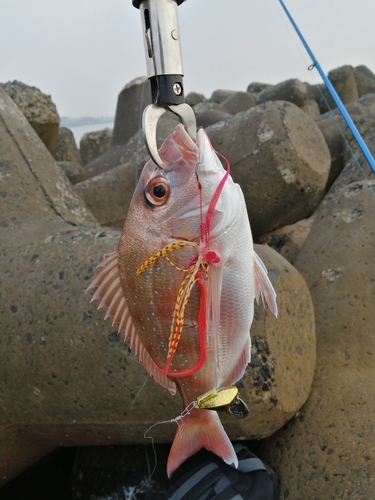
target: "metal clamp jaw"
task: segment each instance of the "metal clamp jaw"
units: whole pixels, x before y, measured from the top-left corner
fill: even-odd
[[[144,36],[144,43],[146,56],[147,72],[151,87],[152,104],[145,109],[143,116],[143,128],[145,135],[147,148],[152,159],[160,168],[166,169],[159,155],[156,139],[156,131],[157,123],[161,116],[169,110],[180,118],[191,138],[196,142],[196,122],[194,112],[185,102],[184,96],[183,75],[177,8],[184,0],[132,0],[134,6],[140,9]]]

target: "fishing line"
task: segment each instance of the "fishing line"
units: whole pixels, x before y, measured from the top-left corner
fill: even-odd
[[[145,450],[146,458],[148,470],[148,477],[138,489],[133,492],[129,500],[136,499],[136,495],[142,491],[146,486],[150,485],[150,481],[156,470],[157,464],[157,455],[153,436],[149,436],[147,435],[150,430],[159,425],[171,423],[176,423],[179,427],[179,420],[190,414],[192,410],[197,406],[195,401],[189,404],[176,418],[168,420],[162,421],[157,422],[153,424],[145,431],[144,435],[144,439],[150,439],[153,452],[154,456],[154,465],[151,472],[149,456],[146,447]]]
[[[282,8],[286,14],[299,38],[312,60],[308,62],[308,70],[317,69],[327,89],[336,103],[339,110],[342,116],[358,145],[363,156],[367,161],[373,173],[375,173],[375,161],[364,140],[358,131],[340,100],[340,102],[341,106],[337,103],[335,97],[331,92],[332,88],[338,100],[339,98],[328,79],[324,74],[320,66],[301,33],[282,0],[278,0],[278,3]],[[355,154],[347,138],[339,124],[334,113],[325,96],[322,90],[322,83],[317,81],[315,72],[311,74],[332,118],[342,137],[356,165],[364,179],[369,183],[369,186],[375,196],[375,192],[370,180],[361,166],[358,159],[358,155]],[[290,27],[286,22],[285,17],[281,15],[279,9],[273,0],[273,4],[287,31],[297,49],[302,59],[306,62],[306,54],[301,51],[301,48],[290,31]],[[349,116],[350,125],[347,120]],[[342,112],[342,108],[344,108],[344,113]]]
[[[361,166],[358,159],[351,146],[348,140],[340,126],[333,111],[326,98],[319,85],[318,89],[328,109],[330,114],[334,121],[351,155],[354,161],[354,162],[364,178],[368,183],[368,184],[375,197],[375,191],[372,183]],[[347,165],[344,165],[344,169],[345,167]]]
[[[355,125],[340,99],[336,91],[325,74],[299,29],[290,13],[284,4],[283,0],[279,0],[279,2],[286,14],[296,32],[310,57],[314,66],[319,73],[333,99],[346,122],[366,159],[375,174],[375,161],[365,142],[364,142]]]
[[[133,407],[139,395],[140,395],[147,383],[149,378],[148,374],[144,382],[140,388],[135,396],[135,397],[132,403],[131,407]]]
[[[289,36],[292,41],[294,46],[303,60],[306,65],[306,69],[310,66],[311,62],[307,57],[305,52],[302,51],[300,43],[297,43],[296,36],[295,32],[291,30],[290,25],[286,21],[285,17],[280,11],[278,0],[272,0],[275,9]],[[317,78],[315,73],[310,74],[316,84],[321,83]]]
[[[143,106],[144,98],[145,82],[143,78],[142,84],[141,97],[139,109],[139,119],[138,132],[137,141],[136,158],[135,179],[135,187],[136,187],[138,183],[139,173],[139,164],[140,148],[140,144],[142,136],[142,126]]]

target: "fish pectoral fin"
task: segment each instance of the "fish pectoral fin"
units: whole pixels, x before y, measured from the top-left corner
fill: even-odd
[[[123,309],[125,306],[125,300],[123,296],[120,280],[118,266],[118,257],[117,250],[106,255],[103,260],[97,267],[101,269],[96,275],[91,282],[87,290],[97,288],[90,302],[100,299],[98,309],[105,307],[107,308],[105,319],[111,316],[113,319],[112,326],[120,321]]]
[[[169,455],[167,465],[167,471],[168,477],[188,458],[202,448],[211,451],[221,458],[228,464],[233,464],[237,469],[238,463],[238,459],[232,444],[227,435],[223,427],[216,411],[201,409],[193,409],[190,413],[179,420],[174,440]]]
[[[139,358],[149,375],[158,383],[172,394],[176,394],[176,384],[165,377],[156,369],[152,360],[143,345],[134,327],[125,299],[120,282],[118,266],[118,251],[106,255],[98,267],[101,269],[89,285],[88,290],[97,287],[97,289],[92,297],[91,302],[97,299],[101,299],[98,308],[107,307],[105,318],[112,317],[112,327],[119,322],[118,333],[124,332],[124,340],[130,339],[130,347],[134,349],[135,353]]]
[[[264,264],[254,250],[254,270],[255,294],[257,305],[262,300],[263,305],[266,303],[273,314],[277,317],[278,311],[276,300],[276,293],[270,280],[268,276],[267,270]]]

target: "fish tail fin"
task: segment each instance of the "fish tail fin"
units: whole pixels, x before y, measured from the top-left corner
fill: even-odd
[[[167,471],[168,477],[188,458],[203,447],[219,456],[228,464],[232,464],[237,468],[238,464],[238,460],[232,444],[227,435],[216,411],[201,409],[193,409],[191,413],[185,416],[178,421],[178,427],[176,433],[169,455],[167,465]]]

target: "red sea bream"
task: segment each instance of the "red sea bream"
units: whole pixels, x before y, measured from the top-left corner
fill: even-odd
[[[242,191],[221,164],[203,128],[198,133],[197,145],[188,135],[182,125],[178,125],[159,150],[165,169],[158,168],[151,160],[145,165],[132,199],[117,250],[107,255],[100,265],[101,269],[89,287],[98,287],[92,299],[101,299],[99,307],[108,307],[106,317],[112,316],[140,359],[150,376],[172,393],[180,391],[184,409],[205,392],[232,385],[242,377],[251,356],[251,341],[249,332],[254,312],[254,299],[262,299],[277,315],[276,296],[263,264],[254,251],[251,232]],[[196,408],[179,420],[175,438],[169,456],[167,470],[169,476],[187,458],[204,446],[228,462],[237,465],[237,457],[216,411]]]

